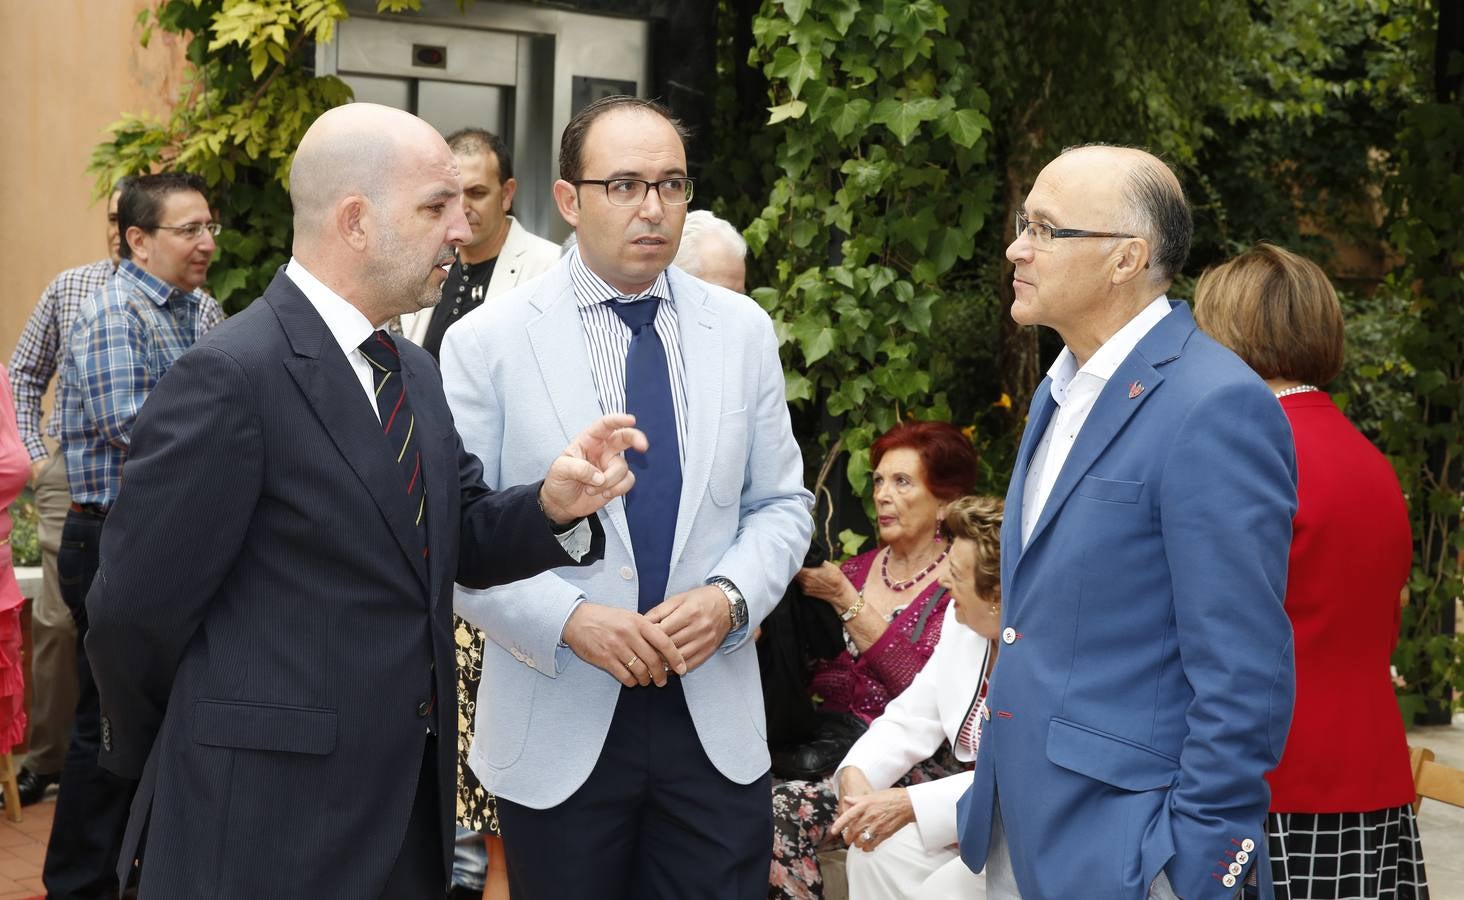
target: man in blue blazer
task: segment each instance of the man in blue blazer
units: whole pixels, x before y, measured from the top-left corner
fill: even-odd
[[[1279,761],[1289,725],[1294,689],[1291,631],[1282,604],[1295,497],[1293,448],[1286,419],[1270,391],[1239,359],[1197,330],[1187,305],[1164,295],[1188,254],[1192,220],[1178,180],[1162,162],[1142,150],[1092,146],[1068,150],[1042,170],[1017,217],[1016,237],[1006,254],[1015,265],[1013,318],[1021,324],[1051,326],[1066,344],[1034,398],[1008,493],[1002,545],[1003,643],[987,701],[974,783],[959,805],[961,854],[973,871],[986,867],[990,896],[1041,900],[1235,897],[1252,878],[1261,897],[1272,893],[1263,828],[1269,795],[1262,775]]]
[[[619,449],[646,444],[624,416],[595,421],[541,468],[541,483],[491,492],[456,434],[435,366],[426,352],[381,330],[393,316],[436,303],[452,247],[469,237],[455,159],[431,125],[396,109],[357,103],[326,112],[308,129],[293,160],[294,255],[259,299],[181,357],[148,398],[136,423],[122,488],[101,535],[101,567],[87,600],[89,652],[102,700],[101,765],[140,782],[118,868],[124,884],[146,827],[141,895],[159,898],[372,898],[416,900],[444,895],[450,855],[456,721],[451,599],[453,581],[485,586],[599,558],[604,535],[590,515],[633,483]]]
[[[800,454],[791,432],[777,347],[769,317],[749,298],[697,280],[671,266],[692,188],[679,128],[659,104],[618,96],[597,102],[576,115],[565,130],[554,193],[560,213],[577,229],[577,248],[541,278],[473,311],[446,334],[442,355],[444,385],[467,448],[481,457],[490,484],[511,483],[553,458],[555,444],[604,412],[632,412],[650,441],[650,455],[628,454],[637,481],[624,500],[606,506],[606,558],[597,566],[548,574],[483,592],[458,591],[458,612],[487,634],[471,764],[487,789],[496,794],[514,900],[760,898],[766,894],[772,832],[765,722],[752,631],[776,603],[805,554],[812,528]]]

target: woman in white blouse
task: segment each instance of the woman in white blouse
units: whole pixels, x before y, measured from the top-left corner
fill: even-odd
[[[840,815],[831,829],[851,847],[846,862],[850,900],[935,900],[985,897],[984,876],[970,872],[960,860],[957,846],[956,801],[972,782],[971,770],[909,787],[891,787],[913,766],[931,756],[947,740],[960,761],[970,764],[975,760],[988,678],[997,654],[1000,625],[1000,535],[1003,502],[992,497],[965,497],[950,505],[944,521],[954,538],[943,583],[952,595],[941,637],[927,665],[853,746],[834,775],[840,798]]]

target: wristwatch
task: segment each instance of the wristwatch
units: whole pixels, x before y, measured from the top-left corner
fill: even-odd
[[[735,631],[745,626],[748,621],[748,614],[745,599],[741,592],[731,580],[723,576],[718,576],[709,580],[709,584],[719,587],[727,597],[731,622],[731,630]]]

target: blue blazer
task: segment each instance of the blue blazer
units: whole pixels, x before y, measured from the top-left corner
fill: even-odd
[[[124,881],[146,824],[142,896],[232,898],[379,897],[402,844],[426,748],[435,746],[443,875],[450,865],[457,719],[451,593],[454,580],[484,586],[575,563],[553,538],[531,485],[495,493],[483,486],[480,463],[461,448],[432,358],[410,342],[397,342],[420,441],[426,490],[427,554],[370,400],[318,312],[283,272],[260,299],[200,340],[159,382],[136,420],[122,491],[101,535],[101,566],[86,602],[91,627],[86,642],[104,716],[100,765],[128,778],[141,778],[118,868]],[[428,717],[435,717],[439,738],[428,744]],[[599,535],[585,564],[593,561],[604,542]]]
[[[1232,897],[1254,869],[1264,898],[1272,896],[1264,830],[1270,792],[1262,776],[1279,762],[1295,697],[1291,630],[1282,603],[1296,493],[1293,443],[1286,418],[1271,392],[1237,357],[1197,330],[1187,305],[1177,303],[1118,367],[1095,403],[1024,549],[1022,542],[1022,504],[1030,460],[1056,408],[1046,379],[1037,390],[1009,489],[1002,540],[1003,642],[993,676],[973,785],[959,805],[961,856],[975,872],[985,867],[995,804],[999,804],[1020,893],[1029,900],[1140,900],[1162,868],[1181,898]]]
[[[688,708],[709,760],[731,781],[748,785],[768,771],[770,765],[756,651],[749,633],[774,607],[802,560],[812,535],[811,496],[803,486],[802,456],[792,434],[777,344],[769,317],[754,301],[671,268],[666,271],[677,311],[689,406],[683,482],[666,595],[701,586],[712,576],[726,576],[744,593],[750,626],[730,633],[721,649],[682,680]],[[458,588],[457,612],[486,633],[474,742],[469,760],[486,789],[523,806],[542,809],[560,804],[587,780],[598,759],[623,686],[558,643],[565,623],[579,599],[636,611],[639,579],[622,499],[604,507],[605,555],[601,565],[548,573],[483,592]],[[543,469],[545,460],[601,413],[567,259],[545,274],[473,311],[445,334],[441,357],[446,395],[468,451],[480,457],[489,484],[512,484],[525,472]]]

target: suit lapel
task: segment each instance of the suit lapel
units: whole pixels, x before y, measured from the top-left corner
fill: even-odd
[[[561,264],[545,277],[545,289],[537,294],[533,302],[543,310],[542,315],[530,321],[527,327],[529,342],[566,444],[588,425],[603,414],[584,342],[584,327],[576,306],[567,265]],[[626,548],[632,547],[623,499],[617,499],[605,506],[605,513]]]
[[[459,491],[457,460],[449,450],[456,448],[456,440],[444,440],[441,436],[454,433],[450,424],[441,420],[437,405],[427,402],[428,387],[409,359],[407,354],[402,355],[402,373],[417,423],[418,444],[424,471],[428,546],[442,547],[442,536],[456,531],[459,526],[452,514],[458,507],[456,498]],[[425,560],[427,570],[430,603],[435,606],[440,595],[444,574],[451,576],[439,562],[429,557]]]
[[[706,291],[674,270],[667,270],[676,307],[687,395],[686,445],[683,449],[682,488],[670,566],[674,570],[687,543],[693,524],[708,490],[722,412],[723,366],[724,348],[716,311],[710,305]]]
[[[1156,367],[1172,361],[1180,355],[1184,344],[1195,327],[1187,305],[1175,302],[1170,313],[1160,320],[1127,356],[1102,389],[1063,466],[1027,543],[1028,550],[1035,545],[1074,489],[1128,422],[1159,389],[1164,379]]]
[[[383,433],[356,376],[340,348],[330,336],[323,320],[296,286],[281,271],[263,296],[275,311],[296,355],[283,361],[319,420],[378,508],[425,590],[428,579],[417,530],[402,491],[393,490],[403,478],[385,449]]]
[[[1025,487],[1033,454],[1053,415],[1056,405],[1051,393],[1051,377],[1044,379],[1037,388],[1029,409],[1028,423],[1022,436],[1004,507],[1016,513],[1004,516],[1002,540],[1003,551],[1003,570],[1007,569],[1009,560],[1013,568],[1023,552],[1022,531],[1022,518]],[[1009,584],[1010,571],[1003,571],[1003,582]]]

